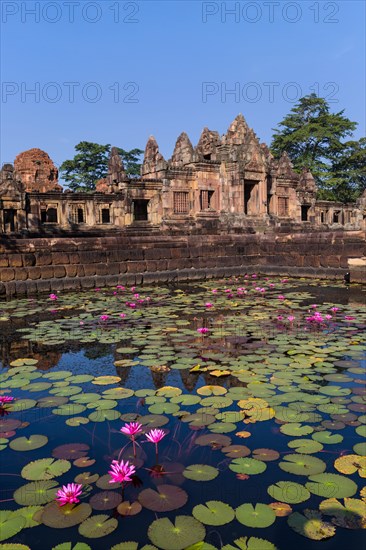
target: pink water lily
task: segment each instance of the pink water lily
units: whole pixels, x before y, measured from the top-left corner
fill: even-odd
[[[14,397],[12,396],[0,396],[0,407],[7,404],[11,403],[14,399]]]
[[[287,318],[290,323],[291,323],[295,320],[295,316],[291,315],[290,314]]]
[[[212,308],[213,306],[213,304],[209,302],[206,302],[205,305],[206,308]]]
[[[209,329],[205,327],[201,327],[197,329],[197,332],[201,334],[207,334],[209,331]]]
[[[130,436],[134,436],[142,431],[142,426],[140,423],[136,422],[132,422],[130,423],[126,423],[124,427],[122,427],[120,431],[125,434]]]
[[[132,481],[131,476],[133,476],[136,470],[134,466],[127,461],[125,463],[123,460],[119,462],[118,460],[113,460],[111,464],[111,470],[108,472],[112,478],[108,483],[121,483],[128,482]]]
[[[121,318],[125,318],[126,316],[126,314],[124,313],[120,313],[119,316]]]
[[[278,299],[282,301],[283,300],[285,300],[285,296],[284,295],[280,295],[279,294]]]
[[[56,500],[59,502],[60,506],[64,506],[66,504],[71,503],[71,504],[80,502],[78,497],[82,494],[82,485],[80,484],[71,483],[63,486],[62,489],[58,489]]]
[[[105,315],[101,315],[100,318],[100,320],[103,321],[103,322],[108,320],[109,319],[109,315],[103,314]]]
[[[166,436],[166,432],[164,430],[160,429],[151,429],[150,432],[146,434],[147,440],[155,444],[156,456],[156,460],[158,463],[158,443]]]
[[[58,300],[58,296],[55,294],[50,294],[49,297],[49,299],[54,301]]]

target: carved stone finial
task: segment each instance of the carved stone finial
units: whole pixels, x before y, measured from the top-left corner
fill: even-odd
[[[154,136],[150,136],[147,142],[145,150],[144,159],[141,169],[141,176],[150,175],[153,177],[160,171],[165,169],[167,164],[163,157],[159,151],[159,147],[157,142]]]
[[[58,183],[58,170],[47,153],[37,148],[33,148],[19,154],[14,161],[14,168],[23,184],[27,192],[38,192],[61,191],[62,187]]]
[[[317,188],[315,180],[311,172],[308,168],[304,167],[300,175],[299,183],[299,187],[304,190],[309,192],[314,191],[316,191]]]
[[[209,156],[211,160],[215,160],[216,153],[216,149],[221,143],[219,133],[216,131],[212,131],[205,127],[202,132],[198,143],[195,149],[195,151],[199,158],[206,158],[207,160]]]
[[[191,142],[188,135],[183,131],[177,139],[172,157],[170,162],[173,167],[177,167],[185,165],[190,163],[193,159],[194,150]]]
[[[108,163],[108,184],[111,185],[116,184],[122,181],[126,178],[126,174],[122,160],[117,147],[112,147]]]
[[[244,143],[247,134],[249,130],[248,126],[243,115],[239,114],[234,120],[229,127],[226,134],[223,137],[222,141],[224,145],[240,145]]]

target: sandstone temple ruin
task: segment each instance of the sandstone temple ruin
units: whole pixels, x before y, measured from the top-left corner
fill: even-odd
[[[357,230],[366,230],[366,192],[354,205],[316,200],[316,185],[311,173],[305,169],[301,174],[296,173],[287,155],[275,160],[265,144],[260,144],[253,130],[249,128],[243,116],[239,114],[230,126],[226,134],[220,137],[219,133],[205,128],[195,148],[184,131],[178,138],[171,159],[165,161],[153,136],[147,142],[140,178],[128,178],[116,148],[112,148],[107,177],[99,181],[94,193],[76,193],[63,189],[58,183],[58,171],[47,153],[38,149],[32,149],[19,154],[13,164],[5,164],[0,173],[0,233],[29,236],[114,231],[153,233],[235,233],[264,231],[268,227]]]

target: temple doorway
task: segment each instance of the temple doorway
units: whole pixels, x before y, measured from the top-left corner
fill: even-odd
[[[149,200],[140,199],[138,200],[134,200],[133,203],[133,213],[134,221],[148,221],[148,208]]]
[[[3,212],[4,218],[4,232],[6,233],[13,232],[15,231],[15,227],[16,211],[15,209],[4,209],[4,214]]]
[[[244,185],[244,213],[247,215],[258,215],[258,182],[254,182],[245,180]]]

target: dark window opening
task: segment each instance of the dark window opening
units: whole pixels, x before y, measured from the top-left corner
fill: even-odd
[[[200,191],[200,211],[210,209],[212,208],[212,200],[214,193],[214,191],[210,190],[204,190]]]
[[[145,200],[141,199],[139,200],[135,200],[133,201],[134,221],[148,221],[148,206],[149,200]]]
[[[47,221],[47,211],[45,210],[41,210],[41,223],[46,223]]]
[[[77,223],[84,223],[84,212],[82,208],[78,208],[77,213]]]
[[[333,223],[340,223],[340,213],[339,211],[335,211],[333,214]]]
[[[308,221],[308,214],[310,207],[309,205],[301,205],[301,221]]]
[[[320,219],[321,223],[325,223],[325,216],[323,211],[321,211],[320,215]]]
[[[57,212],[57,208],[54,208],[50,207],[52,208],[42,209],[41,212],[41,223],[57,223],[58,221]]]
[[[110,209],[108,208],[103,208],[101,211],[101,220],[102,224],[109,224],[110,222]]]
[[[15,230],[15,224],[16,210],[12,209],[4,209],[4,228],[5,232],[14,232]]]
[[[211,154],[204,154],[203,156],[204,160],[211,160]]]

